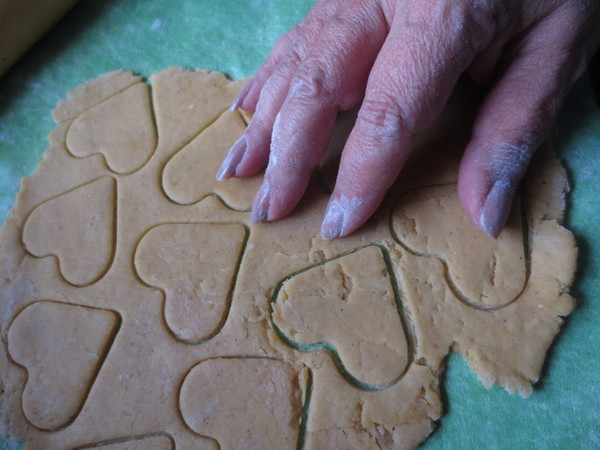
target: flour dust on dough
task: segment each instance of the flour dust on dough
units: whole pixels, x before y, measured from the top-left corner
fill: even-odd
[[[192,448],[196,449],[281,448],[414,448],[430,434],[442,413],[440,379],[448,352],[461,352],[485,386],[499,385],[527,397],[540,374],[546,351],[575,303],[567,291],[573,279],[576,251],[572,234],[561,226],[567,184],[564,171],[548,148],[542,149],[533,162],[506,230],[494,241],[469,222],[457,201],[456,186],[458,162],[468,136],[473,100],[459,93],[431,131],[418,138],[417,149],[376,215],[351,237],[324,242],[318,234],[343,141],[352,122],[352,113],[342,113],[327,155],[315,174],[303,201],[289,217],[274,223],[251,225],[248,212],[262,177],[217,182],[214,172],[251,117],[227,109],[244,82],[231,82],[221,73],[173,68],[152,75],[148,83],[126,71],[109,73],[74,90],[53,112],[57,124],[38,171],[23,180],[12,214],[0,232],[0,389],[0,433],[35,448]]]

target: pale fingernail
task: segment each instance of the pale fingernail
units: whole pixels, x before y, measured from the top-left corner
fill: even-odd
[[[217,173],[216,178],[221,181],[231,178],[236,174],[236,170],[246,151],[247,147],[247,138],[243,135],[232,147]]]
[[[239,109],[248,93],[250,90],[253,84],[254,80],[249,81],[244,87],[238,94],[233,101],[230,107],[230,111],[235,111]]]
[[[332,200],[328,206],[321,229],[321,238],[328,240],[333,239],[341,236],[344,228],[344,215],[340,203],[336,200]]]
[[[265,180],[262,185],[256,196],[250,218],[251,223],[255,224],[258,223],[263,222],[268,220],[268,215],[270,196],[271,191],[269,183]]]
[[[242,103],[244,98],[244,96],[240,95],[244,93],[243,92],[240,92],[233,101],[231,105],[230,106],[230,111],[237,111],[240,107]]]
[[[515,189],[510,182],[503,180],[497,180],[492,186],[487,196],[480,213],[480,226],[488,235],[495,239],[497,238],[505,225],[509,216]]]

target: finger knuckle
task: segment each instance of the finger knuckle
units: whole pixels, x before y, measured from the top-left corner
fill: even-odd
[[[505,12],[506,8],[500,5],[505,2],[499,2],[464,0],[450,2],[443,0],[435,0],[417,8],[412,8],[407,16],[405,26],[412,34],[419,35],[423,34],[424,29],[436,34],[437,42],[435,42],[436,47],[447,47],[456,49],[468,54],[481,51],[487,46],[496,32],[506,26],[509,15]]]
[[[329,19],[328,15],[323,13],[315,14],[310,17],[310,20],[303,22],[299,24],[299,31],[305,34],[309,34],[316,33],[324,27],[327,23]]]
[[[305,53],[304,46],[297,43],[293,43],[295,44],[290,45],[284,58],[283,64],[286,66],[291,66],[296,67],[303,60]]]
[[[312,59],[305,61],[301,70],[298,71],[291,82],[290,95],[293,99],[303,101],[311,101],[317,99],[330,97],[331,91],[328,81],[329,76],[328,65],[319,60]]]
[[[359,119],[364,122],[378,129],[386,136],[395,136],[401,133],[411,135],[415,133],[415,125],[409,114],[390,93],[383,92],[374,97],[366,98],[361,107],[359,114]]]
[[[278,84],[288,85],[290,80],[296,72],[299,66],[302,62],[305,56],[305,50],[302,44],[298,43],[295,43],[290,46],[277,64],[273,69],[269,79],[275,79]]]

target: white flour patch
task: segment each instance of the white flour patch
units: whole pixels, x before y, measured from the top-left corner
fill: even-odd
[[[527,144],[519,145],[514,145],[505,143],[500,146],[500,151],[493,154],[487,166],[492,175],[495,180],[501,179],[513,182],[521,178],[528,166],[532,152],[532,146]]]
[[[342,195],[339,198],[332,200],[324,220],[324,223],[332,224],[337,223],[339,227],[339,233],[334,233],[338,235],[343,235],[345,230],[346,230],[351,219],[359,208],[364,204],[364,198],[358,197],[347,197]]]

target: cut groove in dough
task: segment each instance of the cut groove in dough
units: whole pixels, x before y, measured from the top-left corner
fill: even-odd
[[[130,87],[142,81],[142,77],[135,75],[129,71],[118,70],[106,73],[97,78],[77,87],[67,94],[67,98],[58,102],[58,103],[52,114],[54,119],[58,123],[62,123],[70,121],[93,107],[126,90]]]
[[[149,78],[152,88],[153,102],[159,138],[159,146],[167,155],[171,155],[188,144],[205,129],[219,118],[229,107],[238,91],[247,81],[230,82],[223,73],[201,69],[191,70],[176,67],[172,67],[152,74]]]
[[[175,450],[175,442],[172,436],[164,432],[160,432],[158,433],[153,433],[129,437],[111,439],[82,446],[76,447],[76,450],[80,450],[96,448],[102,448],[106,450]]]

